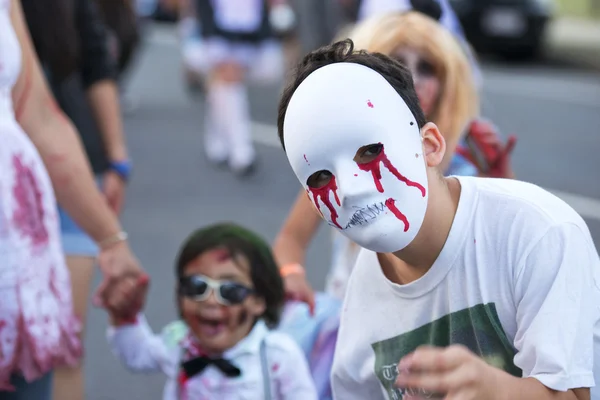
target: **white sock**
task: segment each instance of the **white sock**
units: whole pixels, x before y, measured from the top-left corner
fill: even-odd
[[[229,144],[224,130],[223,121],[224,116],[222,111],[223,107],[223,101],[218,89],[214,91],[215,85],[210,85],[207,93],[205,106],[204,127],[205,132],[204,137],[204,146],[206,154],[210,161],[218,163],[226,161],[229,154],[228,150]]]
[[[255,156],[254,146],[252,142],[247,89],[245,85],[240,83],[215,83],[210,90],[214,96],[214,111],[215,121],[222,131],[227,141],[229,152],[229,159],[230,167],[234,169],[242,169],[248,167],[253,163]]]

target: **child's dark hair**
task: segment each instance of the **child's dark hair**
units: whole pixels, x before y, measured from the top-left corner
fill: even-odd
[[[277,126],[280,141],[285,151],[283,131],[284,122],[287,109],[292,96],[301,83],[312,73],[322,67],[336,63],[355,63],[368,67],[383,76],[402,98],[415,118],[419,129],[425,125],[426,121],[415,90],[410,70],[398,61],[381,53],[373,53],[363,50],[355,51],[353,41],[349,38],[318,49],[307,54],[296,67],[291,79],[286,86],[279,102]]]
[[[225,249],[234,262],[239,256],[243,256],[249,263],[251,279],[256,293],[265,300],[266,308],[262,317],[268,326],[272,328],[278,325],[281,312],[285,299],[284,285],[278,268],[268,243],[255,233],[245,228],[232,223],[220,223],[196,230],[186,240],[181,248],[176,261],[176,269],[177,279],[183,276],[186,266],[192,261],[205,252],[216,249]]]

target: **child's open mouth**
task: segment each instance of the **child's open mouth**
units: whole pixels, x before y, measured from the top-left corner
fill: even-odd
[[[226,326],[222,319],[218,319],[198,318],[198,328],[204,336],[215,336],[221,333],[225,330]]]

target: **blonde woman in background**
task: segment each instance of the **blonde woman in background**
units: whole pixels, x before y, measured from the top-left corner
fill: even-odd
[[[479,98],[472,67],[464,48],[451,32],[437,22],[442,12],[438,9],[429,16],[419,12],[393,13],[374,17],[357,24],[348,36],[355,42],[356,48],[393,56],[407,65],[411,71],[419,100],[428,120],[436,124],[444,136],[447,147],[446,157],[442,165],[448,175],[483,175],[512,177],[508,159],[515,141],[503,146],[499,141],[491,125],[479,122],[474,123],[479,115]],[[301,191],[275,242],[274,250],[285,279],[288,298],[307,302],[312,310],[314,306],[314,296],[305,276],[303,267],[306,251],[321,224],[321,219],[308,199],[305,192]],[[332,261],[325,292],[343,300],[348,279],[360,248],[337,232],[333,232]],[[486,168],[476,166],[464,149],[457,153],[458,144],[472,128],[483,129],[484,133],[479,135],[487,149],[497,155]]]

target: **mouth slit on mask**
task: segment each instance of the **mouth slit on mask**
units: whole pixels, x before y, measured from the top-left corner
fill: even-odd
[[[348,229],[354,226],[361,226],[369,223],[386,210],[386,205],[383,201],[378,203],[372,204],[365,207],[353,207],[358,209],[352,216],[347,224],[344,229]]]
[[[380,202],[364,207],[353,207],[358,209],[352,216],[349,221],[343,229],[344,230],[357,226],[363,226],[375,220],[378,216],[386,211],[386,209],[393,213],[397,219],[403,222],[404,226],[404,232],[408,231],[410,224],[407,218],[396,206],[394,198],[389,198],[384,202]],[[331,222],[330,225],[334,226]]]

